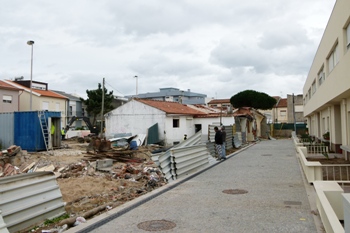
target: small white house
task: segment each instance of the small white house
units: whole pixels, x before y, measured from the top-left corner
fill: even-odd
[[[195,129],[194,117],[202,115],[206,115],[206,113],[191,108],[186,105],[176,102],[162,101],[146,99],[137,99],[135,98],[121,106],[106,114],[105,113],[106,133],[107,138],[111,138],[118,134],[129,133],[133,135],[140,134],[148,134],[148,129],[158,123],[158,134],[160,142],[163,141],[165,145],[173,145],[183,140],[185,133],[189,137],[195,134],[196,130]]]

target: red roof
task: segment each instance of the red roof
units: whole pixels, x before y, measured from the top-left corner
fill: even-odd
[[[68,99],[68,98],[64,96],[49,90],[44,90],[34,89],[33,87],[32,92],[33,92],[38,94],[42,96],[53,97],[53,98]],[[6,80],[7,84],[12,87],[15,88],[20,87],[25,90],[30,91],[30,88],[23,86],[10,80]]]
[[[242,107],[240,108],[239,108],[236,110],[235,111],[233,114],[235,116],[253,116],[253,112],[252,114],[251,109],[250,107]]]
[[[5,82],[0,80],[0,89],[5,89],[10,90],[17,91],[24,90],[19,88],[18,88],[11,85]]]
[[[176,114],[195,115],[206,115],[206,113],[196,110],[191,108],[186,105],[176,102],[163,101],[147,99],[135,99],[135,100],[140,102],[158,109],[163,111],[167,113],[168,114]]]
[[[279,107],[287,107],[287,98],[283,98],[282,100],[282,97],[278,102],[278,99],[276,105],[277,109]]]
[[[34,89],[35,92],[38,93],[43,96],[58,98],[64,99],[68,99],[68,98],[55,92],[49,90],[45,91],[47,90],[42,90]]]
[[[230,105],[230,99],[214,99],[210,101],[209,100],[208,104],[218,104],[229,103]]]

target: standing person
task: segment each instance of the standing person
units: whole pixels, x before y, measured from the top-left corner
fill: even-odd
[[[55,127],[53,123],[51,123],[51,127],[50,131],[51,135],[51,141],[52,145],[51,143],[52,149],[54,145],[54,137],[55,131]]]
[[[217,126],[214,127],[215,135],[215,139],[216,149],[218,156],[217,160],[221,160],[222,158],[222,143],[223,145],[222,136],[222,132],[220,131],[219,130]]]
[[[222,146],[222,159],[226,159],[226,133],[224,125],[223,127],[222,125],[221,130],[223,143]]]
[[[63,126],[61,131],[62,139],[63,140],[65,140],[65,130]]]

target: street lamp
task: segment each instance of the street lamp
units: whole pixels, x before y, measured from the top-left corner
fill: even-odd
[[[136,81],[136,97],[138,97],[138,76],[135,75]]]
[[[27,40],[27,44],[31,46],[31,66],[30,81],[30,111],[32,111],[32,79],[33,63],[33,47],[34,41],[30,41],[32,40],[28,41]]]

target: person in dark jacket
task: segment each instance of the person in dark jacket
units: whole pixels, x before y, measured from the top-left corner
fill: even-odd
[[[227,158],[222,158],[222,147],[223,141],[222,132],[218,129],[219,128],[215,126],[214,128],[215,134],[215,141],[216,151],[218,155],[217,161],[218,160],[225,159]]]

